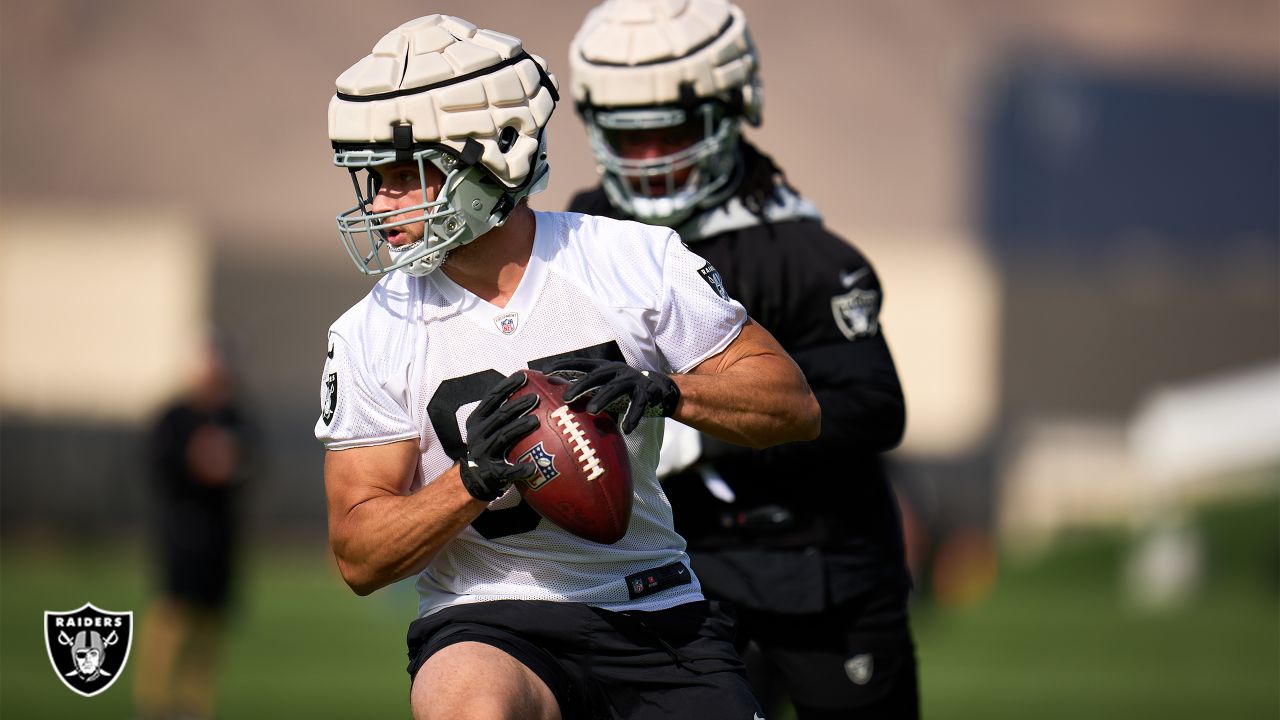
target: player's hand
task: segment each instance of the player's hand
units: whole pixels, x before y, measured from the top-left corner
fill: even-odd
[[[607,411],[621,418],[620,427],[624,433],[632,433],[643,417],[669,417],[674,414],[680,398],[679,388],[669,377],[662,373],[638,370],[622,362],[583,358],[569,358],[552,364],[548,369],[548,374],[556,374],[571,380],[573,384],[565,390],[564,399],[567,404],[584,397],[590,397],[585,410],[592,413]]]
[[[491,388],[467,420],[467,451],[460,463],[460,473],[463,485],[474,498],[488,502],[502,495],[514,481],[531,477],[536,471],[536,466],[530,462],[513,465],[505,457],[515,443],[538,427],[538,419],[527,414],[538,404],[538,397],[531,394],[512,401],[508,398],[528,380],[522,372],[516,372]]]

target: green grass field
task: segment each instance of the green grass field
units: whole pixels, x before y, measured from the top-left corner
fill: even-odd
[[[1155,614],[1139,612],[1126,602],[1119,583],[1123,556],[1120,535],[1076,538],[1033,567],[1005,569],[989,602],[961,614],[915,614],[926,718],[1024,718],[1048,719],[1111,718],[1274,720],[1280,716],[1280,598],[1277,593],[1277,561],[1280,557],[1280,506],[1273,498],[1264,502],[1216,509],[1199,519],[1207,537],[1208,574],[1205,588],[1186,607]]]
[[[918,609],[915,616],[925,717],[934,719],[1123,718],[1273,720],[1280,716],[1280,610],[1277,592],[1277,547],[1280,542],[1280,514],[1275,499],[1213,510],[1200,520],[1208,535],[1209,583],[1188,606],[1159,614],[1141,614],[1127,605],[1118,586],[1122,548],[1120,535],[1078,536],[1032,567],[1005,567],[993,595],[983,604],[961,612]],[[403,632],[417,605],[412,588],[403,584],[362,599],[352,595],[333,572],[322,546],[259,544],[246,569],[244,601],[228,647],[220,698],[220,718],[363,718],[408,717]],[[131,666],[115,686],[94,699],[73,695],[55,677],[42,643],[43,610],[71,610],[88,601],[109,610],[144,610],[148,582],[139,547],[130,543],[72,545],[9,540],[0,549],[0,718],[131,718]]]

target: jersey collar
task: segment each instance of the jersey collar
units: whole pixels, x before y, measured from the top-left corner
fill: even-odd
[[[492,334],[508,337],[518,336],[526,325],[544,286],[547,273],[547,257],[548,237],[553,233],[548,224],[551,220],[545,213],[535,212],[535,234],[531,256],[515,292],[504,307],[499,307],[480,298],[456,283],[443,272],[438,271],[427,276],[454,309],[458,313]],[[483,236],[476,241],[483,242]]]

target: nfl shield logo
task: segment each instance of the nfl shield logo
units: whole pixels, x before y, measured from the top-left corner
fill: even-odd
[[[115,683],[125,666],[131,646],[133,613],[105,611],[88,603],[73,611],[56,612],[46,611],[44,624],[46,650],[57,677],[72,691],[86,697],[98,695]]]
[[[517,330],[518,317],[517,313],[511,312],[495,317],[494,321],[500,332],[504,335],[511,335]]]
[[[533,490],[537,490],[560,474],[554,464],[554,455],[547,452],[541,441],[532,448],[517,459],[517,463],[533,462],[537,469],[538,473],[526,481]]]

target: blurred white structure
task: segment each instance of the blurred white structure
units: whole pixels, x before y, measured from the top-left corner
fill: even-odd
[[[1159,567],[1169,567],[1168,556],[1190,556],[1182,550],[1171,554],[1169,548],[1186,546],[1186,538],[1169,525],[1190,502],[1275,488],[1275,475],[1257,471],[1280,466],[1280,364],[1226,375],[1155,391],[1128,424],[1079,418],[1043,420],[1027,427],[1004,464],[999,505],[999,528],[1011,550],[1032,552],[1043,547],[1065,528],[1105,525],[1135,527],[1152,537],[1147,551]],[[1180,584],[1188,572],[1176,568],[1168,573]],[[1134,573],[1153,572],[1154,565]]]
[[[1196,501],[1274,487],[1274,476],[1251,471],[1280,465],[1280,363],[1156,391],[1141,406],[1129,428],[1130,453],[1143,481],[1141,506],[1137,507],[1137,528],[1122,577],[1129,598],[1136,606],[1150,610],[1168,609],[1188,601],[1203,582],[1207,554],[1202,533],[1186,516],[1184,508]]]
[[[1062,530],[1072,527],[1124,525],[1141,504],[1141,480],[1128,448],[1125,427],[1117,422],[1091,418],[1055,418],[1041,420],[1024,428],[1003,466],[998,503],[999,530],[1010,551],[1016,555],[1034,555],[1045,548]]]
[[[1150,491],[1153,495],[1198,497],[1230,490],[1221,486],[1221,478],[1280,463],[1280,363],[1155,392],[1139,409],[1131,426],[1129,435],[1132,454],[1143,475],[1152,485]]]

